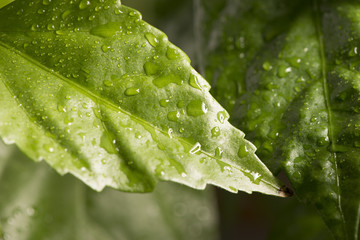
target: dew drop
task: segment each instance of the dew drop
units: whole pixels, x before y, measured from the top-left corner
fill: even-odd
[[[31,27],[31,31],[36,31],[39,27],[39,25],[35,24],[34,23]]]
[[[182,108],[184,106],[184,102],[182,100],[178,102],[177,105],[178,108]]]
[[[288,61],[292,67],[299,68],[301,61],[301,59],[297,57],[293,57],[289,59],[288,60]]]
[[[218,137],[221,133],[220,129],[217,125],[216,127],[212,128],[211,133],[213,138],[214,137]]]
[[[197,76],[196,76],[193,74],[191,74],[189,82],[190,86],[191,86],[197,89],[201,90],[200,84],[199,84]]]
[[[59,112],[66,112],[66,110],[64,106],[62,105],[58,105],[57,108]]]
[[[46,144],[45,143],[44,148],[47,152],[52,153],[54,152],[54,150],[53,146],[49,145],[50,144]]]
[[[36,12],[39,14],[42,14],[46,12],[46,10],[44,9],[40,9]]]
[[[270,71],[272,68],[271,64],[267,61],[265,62],[264,62],[262,66],[265,71]]]
[[[113,86],[113,82],[109,80],[105,80],[104,79],[103,84],[108,87],[112,87]]]
[[[101,25],[96,26],[90,30],[90,34],[101,37],[105,38],[109,38],[113,36],[118,32],[121,32],[122,30],[120,23],[113,22],[109,22],[109,23]]]
[[[145,37],[151,46],[156,47],[158,45],[159,41],[154,34],[150,33],[146,33],[145,36]]]
[[[195,117],[200,116],[204,114],[208,111],[206,106],[205,103],[200,100],[192,100],[187,106],[187,115]]]
[[[82,0],[79,5],[79,6],[80,9],[84,9],[88,7],[90,5],[90,1],[88,0]]]
[[[115,10],[114,8],[114,13],[117,15],[121,14],[122,12],[120,9],[116,8]]]
[[[170,46],[167,49],[166,55],[169,60],[175,60],[179,58],[180,57],[179,50],[174,47]]]
[[[223,152],[223,150],[219,147],[218,146],[215,150],[215,158],[219,158],[218,159],[222,158]]]
[[[167,117],[169,121],[177,122],[180,117],[180,112],[176,111],[172,111],[168,113],[167,116]]]
[[[148,76],[157,74],[160,68],[158,65],[151,62],[146,62],[143,67],[144,67],[145,72]]]
[[[159,88],[162,88],[170,84],[170,83],[174,83],[178,85],[181,85],[182,83],[182,79],[179,77],[171,74],[169,75],[161,76],[157,78],[154,79],[153,82],[154,85]]]
[[[238,152],[238,156],[242,158],[246,157],[248,154],[249,153],[246,145],[244,144],[240,146]]]
[[[110,46],[106,45],[102,45],[102,47],[101,48],[104,53],[108,52],[110,50]]]
[[[173,138],[173,129],[171,128],[168,129],[168,134],[169,138]]]
[[[228,113],[227,115],[226,111],[221,111],[217,113],[217,118],[219,122],[223,124],[227,118]]]
[[[136,16],[137,16],[137,12],[135,11],[131,11],[130,13],[129,11],[129,16],[133,17]]]
[[[100,109],[96,108],[92,108],[94,113],[95,117],[99,119],[102,119],[102,117]]]
[[[55,26],[53,24],[49,23],[47,26],[47,29],[51,31],[54,30],[55,30]]]
[[[126,96],[134,96],[139,94],[140,93],[140,89],[135,87],[129,87],[131,88],[127,88],[124,93]]]
[[[352,57],[358,54],[358,50],[357,47],[354,47],[348,54],[348,56]]]
[[[281,65],[280,67],[279,65],[277,76],[278,74],[278,77],[282,78],[286,77],[289,72],[291,72],[291,67],[287,67],[283,65]]]
[[[201,145],[198,141],[190,150],[189,152],[190,154],[194,154],[200,151],[201,149]]]
[[[75,121],[74,120],[72,117],[66,116],[64,120],[64,123],[67,125],[73,125],[71,124]]]
[[[54,32],[58,35],[65,35],[66,33],[66,31],[62,30],[57,30]]]
[[[239,191],[234,187],[230,186],[229,187],[229,188],[231,191],[236,193],[237,192]]]
[[[160,105],[160,106],[165,107],[167,107],[169,103],[169,100],[167,99],[162,99],[159,101]]]
[[[43,5],[49,5],[51,2],[51,0],[44,0],[42,1]]]
[[[113,138],[111,135],[104,132],[101,137],[100,140],[100,147],[104,148],[108,153],[112,154],[116,154],[117,152],[117,151],[113,143],[114,143]]]
[[[323,146],[327,145],[329,141],[329,140],[328,136],[324,137],[321,137],[318,141],[318,145]]]

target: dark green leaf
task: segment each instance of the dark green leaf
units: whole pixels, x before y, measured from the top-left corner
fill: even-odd
[[[234,192],[241,190],[248,192],[255,191],[276,195],[284,195],[278,182],[254,154],[255,147],[243,138],[243,133],[227,123],[228,113],[210,96],[208,83],[191,67],[187,56],[168,41],[166,35],[143,21],[139,12],[121,5],[119,1],[31,1],[19,0],[0,10],[0,53],[0,134],[7,143],[15,142],[27,155],[36,160],[44,159],[60,173],[72,173],[96,190],[108,186],[125,191],[150,192],[158,180],[174,181],[202,190],[208,182]]]
[[[0,239],[25,239],[29,240],[48,239],[86,240],[95,239],[113,240],[130,239],[217,239],[216,213],[214,206],[212,191],[208,190],[204,192],[190,189],[183,186],[166,183],[159,184],[153,194],[130,194],[108,189],[101,193],[95,192],[70,175],[61,177],[44,163],[36,164],[30,160],[14,147],[5,147],[0,141]]]
[[[216,92],[220,99],[228,99],[228,107],[236,100],[233,123],[245,131],[248,137],[259,149],[258,154],[271,170],[277,172],[282,161],[287,174],[300,198],[316,205],[327,224],[338,239],[358,239],[359,233],[360,205],[360,147],[359,59],[358,48],[360,41],[360,5],[354,1],[290,1],[278,0],[256,1],[223,1],[223,10],[215,13],[205,5],[202,11],[207,13],[201,21],[208,28],[204,39],[214,44],[208,46],[208,54],[215,56],[210,58],[205,55],[204,59],[210,59],[205,65],[208,79],[215,79]],[[238,92],[230,95],[226,90],[231,85],[243,86]],[[244,49],[234,51],[237,39],[244,39]],[[217,14],[220,21],[210,20]],[[228,62],[231,56],[231,65],[221,64]],[[245,54],[237,57],[234,52]]]

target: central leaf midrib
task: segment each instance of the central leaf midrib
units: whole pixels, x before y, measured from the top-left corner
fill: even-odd
[[[126,111],[119,106],[117,106],[113,103],[106,99],[102,98],[96,94],[90,91],[82,86],[71,80],[66,78],[53,70],[51,70],[42,64],[38,62],[29,56],[21,52],[16,49],[11,47],[4,43],[5,42],[0,41],[0,46],[18,55],[24,59],[45,71],[45,72],[50,73],[54,76],[60,79],[81,93],[85,95],[99,103],[101,103],[114,111],[120,111],[124,114],[130,116],[134,120],[141,124],[141,125],[145,125],[157,130],[162,133],[166,135],[168,133],[163,130],[153,125],[141,118]],[[263,179],[260,180],[260,181],[270,186],[278,191],[282,191],[277,186]],[[192,147],[193,145],[184,139],[179,137],[175,135],[175,138],[180,142]],[[218,161],[215,157],[201,149],[200,152],[212,159]],[[232,164],[230,161],[228,164],[242,172],[246,170],[239,166]]]
[[[314,0],[314,22],[317,34],[317,37],[319,45],[319,49],[321,60],[321,81],[322,79],[324,98],[328,116],[328,134],[331,145],[331,154],[334,162],[336,178],[337,195],[337,199],[339,211],[341,216],[343,232],[345,233],[346,240],[348,238],[346,231],[344,213],[343,214],[341,199],[341,193],[339,175],[336,152],[332,150],[335,149],[335,140],[333,126],[333,116],[331,108],[331,104],[328,84],[327,75],[327,67],[326,69],[327,63],[325,53],[325,49],[323,36],[322,29],[321,14],[319,5],[318,0]]]

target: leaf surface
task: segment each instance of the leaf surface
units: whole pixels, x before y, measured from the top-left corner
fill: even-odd
[[[74,239],[79,240],[102,239],[106,240],[125,239],[217,239],[217,229],[215,205],[213,192],[209,189],[205,191],[197,191],[178,185],[167,183],[160,183],[153,193],[143,194],[130,194],[108,189],[100,193],[96,193],[71,175],[61,176],[44,163],[37,164],[30,160],[15,147],[5,147],[0,141],[0,239],[35,239]]]
[[[337,239],[358,239],[359,235],[360,204],[359,111],[359,55],[357,49],[359,42],[360,5],[353,1],[294,1],[271,0],[267,1],[242,1],[236,5],[234,1],[221,1],[224,5],[223,10],[214,13],[205,7],[207,3],[199,2],[207,16],[219,15],[221,26],[233,26],[233,30],[225,31],[210,21],[211,17],[204,17],[199,21],[212,31],[204,37],[217,33],[213,48],[208,48],[208,54],[214,55],[223,52],[225,57],[219,56],[205,63],[208,79],[221,76],[215,79],[220,83],[222,74],[228,76],[224,83],[244,86],[238,94],[231,97],[234,102],[234,124],[244,130],[248,137],[259,149],[258,154],[273,172],[278,172],[282,164],[296,192],[301,199],[315,205]],[[244,39],[243,55],[248,57],[245,66],[241,56],[234,60],[230,66],[224,66],[219,71],[214,66],[221,61],[226,61],[231,54],[225,54],[226,48],[234,46],[223,41],[230,39]],[[256,36],[260,43],[255,50],[251,36]],[[219,88],[220,99],[226,99],[227,92]],[[232,24],[233,18],[242,23],[238,28]],[[248,3],[246,9],[240,6]]]
[[[9,4],[15,0],[0,0],[0,9],[5,6]]]
[[[0,134],[7,143],[16,143],[27,155],[36,160],[44,159],[60,173],[71,173],[96,190],[108,186],[125,191],[140,192],[151,191],[158,180],[174,181],[202,190],[208,182],[234,192],[240,190],[248,192],[257,191],[275,195],[284,195],[278,182],[254,153],[256,148],[244,138],[244,134],[227,122],[228,114],[208,93],[209,85],[190,65],[189,59],[183,52],[168,41],[166,35],[143,21],[139,12],[121,5],[119,1],[34,1],[30,3],[18,0],[0,10],[0,19],[8,19],[0,22],[0,101],[1,105],[0,124]]]

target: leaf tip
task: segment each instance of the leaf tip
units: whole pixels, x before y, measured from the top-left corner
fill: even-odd
[[[282,197],[289,197],[293,196],[293,190],[292,190],[284,185],[285,186],[282,186],[279,190],[279,196]]]

